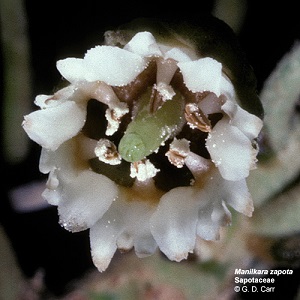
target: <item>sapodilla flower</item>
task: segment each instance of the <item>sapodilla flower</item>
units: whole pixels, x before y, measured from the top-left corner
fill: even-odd
[[[97,46],[87,51],[84,58],[67,58],[57,62],[58,71],[71,84],[52,95],[38,95],[34,103],[41,108],[24,117],[23,126],[29,137],[42,146],[40,165],[41,172],[49,175],[47,185],[43,195],[49,203],[57,206],[61,225],[72,232],[90,229],[91,250],[93,261],[100,271],[106,270],[117,248],[123,251],[133,248],[140,258],[152,254],[159,248],[170,260],[180,261],[194,250],[197,236],[207,240],[218,240],[220,227],[231,223],[231,214],[228,206],[250,217],[253,212],[253,203],[245,181],[250,171],[255,168],[258,149],[256,139],[262,127],[262,109],[255,90],[255,78],[230,29],[220,20],[203,18],[199,27],[185,24],[171,26],[157,21],[153,27],[146,22],[136,27],[135,22],[116,31],[106,31],[104,45]]]

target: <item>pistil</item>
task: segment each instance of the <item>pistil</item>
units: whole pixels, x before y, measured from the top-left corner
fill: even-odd
[[[137,115],[128,126],[126,131],[119,144],[119,152],[122,158],[127,161],[132,162],[140,161],[152,153],[158,150],[160,146],[164,144],[166,140],[176,135],[181,129],[184,123],[183,112],[183,100],[180,94],[176,94],[172,99],[165,102],[162,107],[152,114],[149,107],[151,95],[151,91],[149,91],[143,95],[138,104],[139,105]]]

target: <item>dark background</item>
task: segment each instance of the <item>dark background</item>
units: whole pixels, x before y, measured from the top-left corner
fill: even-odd
[[[213,7],[214,1],[200,1],[189,4],[185,1],[168,4],[145,2],[134,4],[125,2],[119,3],[87,0],[83,1],[71,1],[45,0],[41,1],[27,0],[25,4],[29,24],[29,33],[31,52],[31,63],[33,70],[33,97],[38,94],[50,94],[56,89],[61,77],[55,66],[56,60],[72,56],[82,57],[86,50],[102,42],[104,30],[112,29],[121,24],[138,17],[165,17],[177,19],[197,20],[202,12],[210,12]],[[44,210],[22,214],[14,212],[10,205],[7,193],[11,188],[38,178],[43,178],[38,169],[40,147],[32,142],[30,154],[24,162],[12,166],[3,159],[2,138],[0,147],[2,184],[0,210],[0,220],[16,252],[18,262],[25,276],[32,277],[40,267],[45,269],[47,288],[56,295],[64,294],[67,283],[73,279],[82,275],[84,271],[94,268],[90,256],[88,232],[72,234],[61,228],[58,224],[56,206]],[[259,93],[265,80],[285,53],[288,52],[300,35],[300,26],[298,9],[292,1],[276,2],[248,0],[248,9],[243,27],[238,36],[257,77]],[[288,283],[291,287],[296,286],[296,279]],[[3,75],[1,71],[1,82],[3,82]],[[3,91],[1,83],[1,96]]]

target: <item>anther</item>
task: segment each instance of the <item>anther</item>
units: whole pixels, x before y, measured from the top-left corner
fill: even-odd
[[[146,180],[154,177],[160,170],[155,168],[155,166],[147,159],[143,159],[143,160],[135,162],[132,163],[131,166],[130,170],[131,172],[130,176],[133,178],[137,178],[138,181],[146,181]]]
[[[188,140],[184,139],[177,140],[176,137],[171,144],[168,152],[166,152],[166,156],[167,156],[170,163],[174,165],[178,168],[182,168],[184,166],[186,157],[187,157],[190,151],[189,145],[190,143]]]
[[[101,161],[107,163],[111,165],[116,165],[121,163],[121,158],[114,143],[110,141],[107,139],[100,139],[97,143],[96,147],[95,147],[94,151],[96,155],[99,159]]]
[[[187,103],[185,107],[185,117],[188,123],[191,128],[196,128],[203,132],[210,132],[211,130],[211,123],[207,116],[206,116],[198,106],[197,104],[193,103]]]

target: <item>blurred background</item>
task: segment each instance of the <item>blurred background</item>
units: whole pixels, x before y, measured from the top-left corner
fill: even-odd
[[[0,90],[1,104],[1,143],[0,147],[1,163],[0,232],[0,300],[69,299],[192,299],[253,299],[254,293],[234,292],[234,270],[238,268],[293,270],[293,274],[276,276],[276,290],[268,296],[280,295],[286,299],[299,299],[300,265],[300,218],[299,159],[300,87],[300,50],[292,58],[286,57],[295,47],[300,37],[300,25],[294,1],[264,3],[260,1],[233,0],[200,1],[190,4],[183,2],[162,5],[153,3],[106,3],[94,0],[76,1],[66,1],[0,0],[1,58]],[[46,178],[38,169],[40,147],[28,139],[21,127],[23,116],[35,109],[33,101],[37,94],[52,94],[59,86],[62,77],[56,69],[56,61],[68,57],[82,57],[87,49],[102,43],[104,32],[138,17],[164,17],[197,21],[202,12],[210,13],[225,21],[236,33],[257,77],[258,93],[262,96],[269,120],[261,138],[261,159],[258,170],[249,179],[249,187],[255,202],[254,216],[250,219],[233,213],[233,225],[222,232],[221,241],[216,243],[200,242],[196,252],[189,260],[181,263],[170,262],[159,253],[150,258],[138,259],[130,252],[126,254],[116,254],[109,269],[100,275],[91,262],[88,231],[72,234],[59,226],[56,207],[47,205],[41,197]],[[276,120],[283,120],[287,127],[276,128]],[[284,136],[280,144],[276,141],[277,131],[279,136]],[[280,95],[273,89],[278,85],[282,88]],[[282,67],[277,67],[285,57]]]

